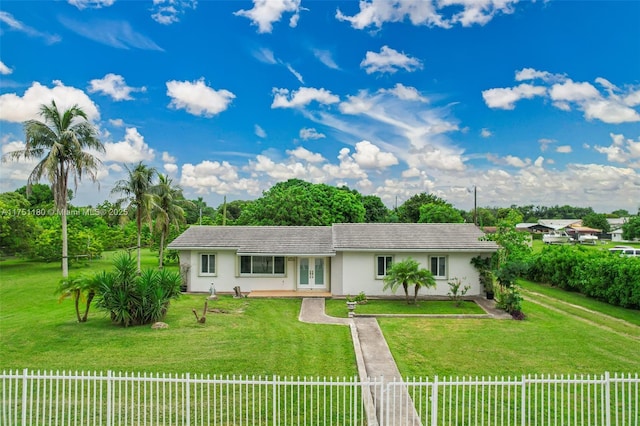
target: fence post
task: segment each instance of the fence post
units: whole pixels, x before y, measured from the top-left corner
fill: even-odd
[[[113,399],[112,390],[112,374],[111,370],[107,370],[107,392],[106,415],[106,423],[108,426],[112,426],[113,422],[112,421],[112,397]]]
[[[610,374],[607,370],[604,374],[605,398],[605,425],[610,426],[611,424],[611,405],[610,384],[611,386],[610,378]]]
[[[183,424],[187,425],[191,424],[190,413],[190,373],[187,372],[185,377],[186,391],[186,398],[185,405],[186,403],[185,411],[185,415],[186,417]]]
[[[22,393],[23,391],[22,398],[22,426],[27,426],[27,393],[28,385],[27,380],[28,370],[26,367],[23,371],[23,381],[22,379],[23,386]]]
[[[275,375],[273,377],[273,393],[272,400],[273,408],[272,406],[273,426],[277,426],[277,394],[276,396],[277,390],[277,386],[276,381],[277,379]]]
[[[526,379],[525,375],[522,375],[521,382],[522,380],[521,391],[521,424],[522,426],[526,426],[527,425],[526,418]]]
[[[431,408],[431,425],[436,426],[438,419],[437,413],[438,407],[438,377],[439,376],[435,375],[432,385]]]

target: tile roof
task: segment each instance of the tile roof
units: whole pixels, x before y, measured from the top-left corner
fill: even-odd
[[[168,248],[173,249],[235,249],[240,254],[247,254],[314,255],[335,255],[332,245],[331,228],[323,226],[293,226],[289,227],[283,226],[191,226],[182,234],[170,243]]]
[[[225,249],[236,250],[240,254],[318,255],[329,256],[344,250],[394,250],[399,251],[422,250],[471,251],[494,251],[498,248],[495,242],[478,240],[484,233],[473,224],[402,224],[335,224],[331,227],[275,226],[192,226],[168,245],[170,249]]]
[[[494,251],[498,248],[495,242],[478,240],[485,234],[474,224],[428,224],[406,223],[391,223],[389,224],[333,224],[334,246],[335,251],[346,250],[430,250],[469,251],[477,250],[484,251]]]

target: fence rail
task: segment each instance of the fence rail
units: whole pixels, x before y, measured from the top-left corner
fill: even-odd
[[[640,426],[640,379],[637,374],[550,376],[529,375],[518,377],[442,377],[407,379],[403,381],[387,381],[383,378],[363,380],[356,378],[299,378],[228,376],[103,372],[25,371],[3,371],[0,375],[0,425],[203,425],[380,425],[502,425],[611,425]]]

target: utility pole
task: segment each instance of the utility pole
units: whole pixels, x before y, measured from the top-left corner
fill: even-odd
[[[226,203],[227,203],[226,199],[226,195],[224,196],[223,207],[223,216],[222,225],[225,226],[226,224]]]
[[[477,188],[475,184],[474,186],[474,211],[473,215],[474,225],[478,226],[477,219]]]

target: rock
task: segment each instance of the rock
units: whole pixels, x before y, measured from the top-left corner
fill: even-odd
[[[169,328],[169,325],[167,323],[161,322],[156,322],[150,327],[153,329],[165,329]]]

